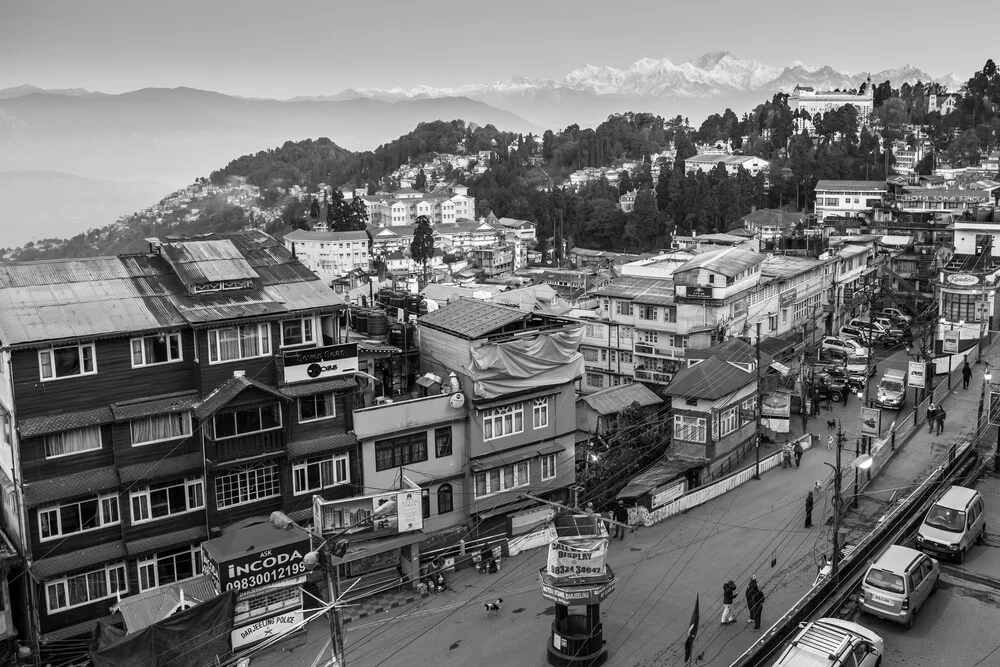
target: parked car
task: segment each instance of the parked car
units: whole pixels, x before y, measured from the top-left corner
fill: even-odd
[[[856,392],[864,388],[864,381],[863,376],[855,375],[850,374],[845,363],[841,362],[835,362],[814,367],[814,373],[825,373],[832,377],[836,381],[845,385],[848,391]]]
[[[796,633],[775,663],[773,667],[841,667],[848,665],[855,667],[878,667],[882,661],[881,657],[884,651],[884,639],[871,630],[859,624],[835,618],[821,618],[814,621],[800,624],[800,631]]]
[[[848,324],[848,326],[862,330],[863,336],[862,340],[866,343],[880,341],[888,329],[879,324],[859,318],[854,318]]]
[[[879,382],[876,394],[875,405],[880,407],[897,410],[901,409],[905,401],[906,393],[906,375],[904,371],[890,368],[886,370],[882,378]]]
[[[905,342],[909,337],[908,332],[900,328],[891,328],[882,337],[882,343],[887,346],[898,346]]]
[[[914,320],[911,316],[906,314],[897,308],[885,308],[880,311],[880,314],[894,319],[898,322],[909,325]]]
[[[869,349],[857,341],[850,339],[831,336],[825,336],[820,343],[820,356],[831,353],[838,353],[845,359],[850,356],[856,356],[865,357],[869,356]]]
[[[983,498],[976,490],[959,486],[951,486],[930,509],[919,529],[916,543],[917,547],[923,551],[953,558],[959,563],[964,562],[967,551],[973,544],[982,544],[986,530]]]
[[[842,338],[849,338],[857,341],[863,345],[866,342],[867,334],[860,329],[855,327],[843,326],[839,331],[839,336]]]
[[[875,560],[869,568],[862,583],[859,611],[904,624],[908,629],[912,627],[918,612],[930,595],[937,590],[940,568],[938,561],[917,550],[899,545],[892,545]]]
[[[846,376],[836,376],[828,372],[820,372],[814,374],[813,381],[813,386],[818,391],[821,398],[825,398],[829,397],[832,401],[838,403],[843,400],[844,392],[849,391]]]

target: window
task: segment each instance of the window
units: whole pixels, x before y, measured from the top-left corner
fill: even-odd
[[[56,538],[97,529],[120,523],[118,499],[116,494],[109,494],[71,503],[65,503],[38,509],[39,531],[40,540],[45,541]]]
[[[556,474],[557,455],[553,453],[541,457],[541,480],[549,480],[554,478]]]
[[[647,306],[643,305],[638,307],[638,315],[639,319],[650,320],[657,320],[657,308],[653,306]]]
[[[142,445],[179,438],[191,435],[191,415],[187,411],[164,415],[156,415],[130,421],[131,442],[133,446]]]
[[[335,394],[332,392],[325,392],[304,396],[298,398],[299,423],[323,420],[336,417],[336,409]]]
[[[152,335],[131,340],[132,356],[132,368],[176,362],[182,360],[180,333]]]
[[[453,454],[452,434],[452,430],[451,426],[436,428],[434,432],[436,449],[436,457],[439,458],[449,456]]]
[[[312,458],[293,465],[292,469],[293,479],[293,494],[298,495],[350,482],[349,467],[349,457],[345,454]]]
[[[640,338],[646,343],[654,345],[658,343],[658,333],[653,331],[640,331]]]
[[[217,475],[215,481],[216,502],[219,509],[240,505],[279,496],[280,490],[278,466],[273,464],[263,464],[239,469]]]
[[[115,563],[92,571],[67,577],[46,583],[46,599],[49,613],[57,612],[115,596],[119,593],[127,593],[126,567],[124,563]]]
[[[451,484],[446,483],[439,486],[437,492],[437,507],[439,515],[452,512],[454,508],[453,501],[453,490]]]
[[[270,339],[269,324],[253,324],[214,330],[210,330],[208,335],[209,353],[209,363],[213,364],[242,359],[266,356],[270,355]]]
[[[586,382],[587,386],[597,388],[602,388],[604,383],[604,376],[599,373],[586,372]]]
[[[44,381],[84,375],[97,374],[95,348],[92,343],[50,348],[39,350],[40,377]]]
[[[720,437],[725,436],[735,431],[738,427],[738,408],[735,406],[722,412],[720,416]]]
[[[505,406],[483,411],[483,435],[485,441],[523,432],[523,404]]]
[[[675,306],[664,307],[664,321],[668,323],[675,323],[677,320],[677,310]]]
[[[190,478],[182,481],[163,483],[140,488],[130,493],[131,511],[131,522],[137,524],[177,515],[204,508],[204,481],[200,478]]]
[[[276,404],[265,404],[267,405],[241,408],[231,411],[218,413],[213,417],[214,427],[214,438],[218,440],[228,438],[280,428],[282,424],[280,407]]]
[[[778,326],[778,322],[777,315],[768,315],[768,321],[769,331],[775,331]]]
[[[285,320],[280,323],[281,333],[281,346],[291,346],[311,344],[315,344],[313,321],[312,318],[298,318],[300,319]]]
[[[530,481],[528,461],[523,461],[508,465],[478,473],[475,477],[475,497],[480,497],[510,490],[519,487],[528,485]]]
[[[428,489],[422,489],[421,494],[421,500],[422,518],[426,519],[430,518],[431,514],[430,499],[430,493]]]
[[[633,356],[631,352],[621,351],[619,353],[619,361],[622,363],[633,363]]]
[[[12,441],[12,422],[10,414],[0,407],[0,441],[5,445],[11,445]],[[2,366],[2,362],[0,362],[0,366]]]
[[[745,424],[755,420],[756,412],[756,398],[750,398],[743,401],[741,405],[741,424]]]
[[[542,398],[534,399],[532,408],[533,424],[533,429],[543,428],[548,426],[548,398],[544,397]]]
[[[633,315],[633,306],[631,302],[623,301],[615,301],[616,311],[617,314],[630,316]]]
[[[703,418],[699,418],[682,415],[674,415],[674,439],[686,441],[704,443],[706,439],[706,420]]]
[[[139,588],[141,592],[161,586],[186,580],[202,574],[201,545],[193,545],[158,553],[151,557],[138,560]]]
[[[583,357],[586,362],[591,362],[593,363],[598,361],[598,354],[597,350],[590,348],[581,348],[581,352]]]
[[[92,426],[53,434],[45,435],[45,448],[46,458],[54,458],[76,454],[88,451],[98,450],[102,448],[101,426]]]
[[[385,440],[375,442],[375,463],[377,471],[385,470],[428,460],[427,443],[427,434],[424,430],[419,432]]]

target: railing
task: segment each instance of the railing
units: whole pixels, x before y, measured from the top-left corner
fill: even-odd
[[[285,438],[283,429],[276,430],[244,436],[215,441],[215,462],[222,462],[251,457],[263,454],[281,451],[285,449]]]
[[[648,381],[663,384],[669,384],[673,378],[673,374],[663,372],[640,369],[636,369],[634,372],[634,377],[639,380]]]
[[[683,357],[685,351],[681,348],[665,347],[657,347],[646,344],[636,343],[634,346],[634,353],[641,355],[656,356],[677,359]]]

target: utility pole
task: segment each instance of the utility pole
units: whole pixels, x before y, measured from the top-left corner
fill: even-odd
[[[840,552],[839,536],[840,522],[840,517],[842,502],[841,479],[841,457],[842,445],[844,437],[840,421],[838,419],[838,426],[836,450],[834,486],[834,498],[833,531],[832,542],[833,546],[832,563],[832,576],[836,583],[839,574]]]
[[[762,395],[760,377],[760,350],[761,322],[757,321],[756,326],[755,355],[756,357],[755,372],[757,396],[756,401],[755,456],[755,465],[754,480],[760,480],[760,451],[761,431]]]

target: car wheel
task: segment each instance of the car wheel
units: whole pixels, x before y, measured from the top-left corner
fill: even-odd
[[[958,553],[956,559],[958,564],[963,564],[965,560],[966,556],[966,549],[962,547]]]
[[[832,400],[833,402],[837,402],[837,403],[841,402],[843,397],[841,393],[839,392],[834,392],[831,394]]]
[[[980,545],[984,543],[985,539],[986,528],[985,523],[977,537],[976,543]]]

